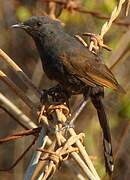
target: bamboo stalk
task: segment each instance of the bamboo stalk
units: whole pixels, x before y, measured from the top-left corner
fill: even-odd
[[[79,136],[76,135],[75,130],[74,132],[70,130],[70,127],[68,131],[72,132],[70,133],[71,137],[66,139],[63,134],[62,131],[59,131],[58,128],[62,129],[62,125],[59,123],[63,122],[65,123],[67,119],[66,116],[67,115],[64,115],[61,109],[61,106],[63,109],[63,105],[61,105],[58,110],[54,105],[54,109],[53,111],[51,107],[51,111],[49,111],[51,114],[53,119],[54,125],[56,129],[55,135],[56,141],[56,147],[58,148],[59,145],[59,149],[55,149],[53,153],[53,150],[52,152],[54,155],[57,151],[58,154],[62,153],[66,149],[66,145],[67,147],[71,147],[71,142],[72,144],[75,142],[75,138],[77,139],[76,144],[76,146],[79,150],[82,155],[85,155],[85,158],[84,158],[82,159],[77,153],[78,152],[72,152],[70,153],[72,157],[80,167],[87,176],[90,179],[94,180],[98,180],[100,179],[94,168],[88,155],[85,154],[85,150],[82,144],[78,139]],[[34,174],[32,179],[38,179],[39,176],[42,180],[45,180],[49,175],[53,176],[58,166],[51,160],[50,161],[44,160],[43,162],[41,161],[40,160],[39,164],[42,164]],[[51,151],[46,150],[46,153]],[[55,169],[53,172],[53,168]],[[82,160],[85,159],[85,160],[86,161]],[[46,171],[45,172],[45,173],[42,172]],[[55,123],[57,122],[58,124]],[[48,128],[50,127],[49,125]],[[40,174],[43,173],[42,175]],[[49,120],[48,122],[50,122]],[[63,149],[62,147],[63,145]],[[45,159],[44,157],[43,159]]]
[[[9,100],[1,93],[0,94],[0,103],[1,107],[3,107],[9,111],[15,118],[16,119],[24,124],[26,127],[31,128],[35,128],[38,126],[30,119],[28,118],[30,117],[28,117],[18,108]]]
[[[22,99],[24,103],[32,109],[36,108],[34,103],[32,103],[32,102],[25,94],[22,90],[15,85],[13,81],[9,79],[5,73],[0,70],[0,79],[8,85],[18,96]]]
[[[33,153],[33,156],[29,164],[25,174],[24,180],[28,180],[31,179],[34,172],[38,164],[40,156],[41,156],[42,152],[34,150],[36,151]],[[37,148],[41,147],[39,148],[44,148],[47,142],[48,138],[46,135],[45,130],[43,127],[40,133],[38,139],[36,148],[37,146]]]
[[[28,77],[16,63],[2,50],[0,48],[0,56],[8,65],[16,74],[26,86],[27,87],[32,89],[37,96],[40,96],[40,92],[37,88]]]

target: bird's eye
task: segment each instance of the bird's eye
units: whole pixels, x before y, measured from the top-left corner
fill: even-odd
[[[38,28],[39,27],[43,24],[39,21],[37,23]]]

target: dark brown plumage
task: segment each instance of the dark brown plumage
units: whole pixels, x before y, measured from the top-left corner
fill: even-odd
[[[89,96],[90,96],[93,103],[98,113],[99,121],[103,131],[103,136],[104,152],[105,160],[107,171],[111,174],[113,170],[113,161],[112,152],[111,139],[109,127],[102,100],[103,92],[104,92],[103,87],[112,88],[120,92],[124,92],[123,88],[120,86],[112,73],[107,67],[100,59],[97,55],[95,55],[82,45],[78,40],[66,33],[64,31],[59,22],[53,20],[48,17],[32,17],[24,23],[17,24],[12,27],[20,28],[24,29],[29,35],[31,35],[34,40],[42,61],[43,68],[48,78],[55,80],[70,94],[83,94],[85,98],[88,94],[88,89],[91,89]]]
[[[31,35],[35,42],[41,57],[43,68],[48,77],[57,81],[61,84],[68,90],[74,91],[77,94],[82,92],[86,85],[93,87],[100,86],[109,87],[120,92],[124,92],[122,88],[118,83],[111,71],[107,67],[107,66],[100,61],[99,57],[93,54],[78,41],[73,37],[65,33],[59,22],[53,20],[46,16],[44,17],[32,17],[27,21],[21,24],[15,26],[23,28],[27,33]]]

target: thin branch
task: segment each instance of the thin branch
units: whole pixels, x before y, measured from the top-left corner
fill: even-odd
[[[61,122],[65,123],[67,120],[67,115],[69,112],[67,114],[67,111],[66,107],[63,106],[65,105],[52,105],[48,107],[47,114],[49,113],[52,116],[53,120],[54,121],[48,121],[48,123],[52,122],[54,123],[53,128],[57,130],[55,132],[54,130],[56,141],[56,146],[54,152],[52,150],[52,152],[50,155],[47,153],[50,153],[50,150],[46,150],[42,151],[45,153],[45,151],[48,155],[45,157],[43,157],[41,158],[45,160],[42,162],[38,162],[42,164],[42,165],[39,169],[38,167],[38,171],[35,171],[32,179],[36,179],[40,176],[41,177],[40,171],[42,173],[44,170],[43,178],[41,179],[45,179],[49,177],[50,176],[54,175],[55,172],[59,165],[62,154],[66,153],[66,147],[68,151],[69,149],[67,148],[73,148],[72,144],[75,143],[81,154],[83,154],[85,161],[84,163],[83,159],[75,152],[70,152],[71,155],[85,173],[89,178],[90,179],[97,180],[95,179],[100,179],[96,172],[96,169],[94,172],[94,167],[92,167],[93,165],[89,162],[91,161],[88,155],[85,154],[83,145],[77,143],[78,139],[82,137],[82,133],[78,135],[74,134],[74,130],[73,132],[72,129],[68,128],[66,131],[72,132],[70,134],[71,138],[67,139],[64,137],[64,133],[61,131],[62,127],[62,123]],[[53,159],[50,159],[50,161],[47,161],[48,158],[51,158],[51,155],[52,153],[52,155],[56,154],[55,158],[57,158],[54,160],[54,157],[52,157]],[[50,125],[49,124],[48,129],[50,129]],[[52,132],[50,135],[52,136]],[[61,109],[63,108],[64,110]],[[45,165],[46,163],[46,167]]]
[[[41,152],[39,151],[34,150],[36,151],[33,153],[33,156],[30,162],[25,175],[24,180],[28,180],[31,179],[32,176],[34,172],[37,165],[38,165],[39,159],[41,155]],[[43,127],[42,129],[38,138],[38,139],[37,143],[36,148],[44,148],[47,142],[48,138],[46,135],[45,130]]]
[[[130,39],[128,38],[130,35],[130,30],[128,29],[119,40],[116,48],[114,52],[113,51],[109,59],[108,60],[107,64],[108,64],[110,68],[112,65],[112,64],[116,63],[116,67],[117,65],[116,60],[117,62],[119,58],[120,60],[122,56],[123,53],[124,55],[124,51],[125,52],[127,48],[129,48]]]
[[[79,152],[83,154],[84,156],[85,154],[85,163],[81,158],[76,152],[72,152],[71,155],[73,158],[78,164],[84,172],[88,177],[90,179],[100,180],[100,179],[97,173],[96,172],[96,171],[88,155],[87,154],[87,153],[81,142],[78,140],[75,142],[79,150]],[[72,136],[72,137],[76,135],[75,131],[71,128],[67,131],[69,131]],[[66,139],[63,137],[64,141],[62,142],[65,143]],[[87,163],[87,167],[86,165]]]
[[[30,129],[23,131],[19,132],[12,135],[10,135],[4,138],[0,138],[0,144],[2,144],[13,140],[13,141],[23,137],[24,136],[32,135],[36,135],[40,132],[41,128],[39,127],[37,128]]]
[[[110,18],[110,17],[100,13],[100,12],[91,11],[84,9],[86,8],[80,7],[77,7],[73,8],[73,10],[79,12],[80,13],[93,15],[91,16],[104,20],[109,20]],[[62,0],[63,1],[59,0],[43,0],[47,3],[52,2],[54,2],[58,4],[64,5],[65,7],[63,8],[66,8],[67,2]],[[115,20],[113,23],[117,25],[124,26],[129,26],[130,24],[130,22],[125,22],[122,20]]]
[[[130,5],[130,0],[127,0],[126,11],[125,15],[128,16],[129,9]]]
[[[28,118],[30,117],[28,117],[18,108],[10,101],[1,93],[0,94],[0,105],[6,109],[19,121],[23,123],[26,127],[31,128],[35,128],[38,126],[30,119]]]
[[[28,77],[16,63],[3,51],[0,49],[0,57],[10,66],[8,67],[12,67],[11,68],[21,80],[27,87],[32,89],[37,96],[40,96],[40,92],[37,88]]]
[[[89,101],[81,100],[79,103],[79,104],[75,109],[71,117],[70,124],[74,124],[75,121],[84,108],[87,104],[88,102]]]
[[[44,168],[46,161],[38,161],[38,163],[35,169],[31,178],[33,180],[37,179],[40,180],[41,180],[44,175]],[[53,151],[55,148],[56,144],[56,140],[53,140],[53,141],[49,147],[48,149],[49,151]],[[44,153],[42,157],[42,158],[46,158],[50,155],[48,153]]]
[[[96,179],[100,179],[91,161],[84,147],[80,141],[78,140],[77,139],[76,144],[79,149],[79,151],[84,159],[86,163],[89,168],[89,170],[90,168],[92,172],[96,178]],[[76,134],[73,128],[71,128],[70,127],[69,132],[72,136],[76,135]]]
[[[79,167],[76,167],[74,163],[69,161],[65,161],[64,163],[68,169],[72,171],[73,175],[77,176],[76,177],[76,179],[83,180],[87,179],[80,173]]]
[[[130,54],[130,49],[128,47],[121,55],[119,59],[118,59],[111,65],[110,69],[112,70],[118,65],[119,65],[120,62],[126,60],[124,59],[128,59],[127,58]]]
[[[18,96],[22,99],[25,104],[26,104],[32,109],[36,108],[35,105],[36,104],[33,104],[31,100],[27,97],[23,91],[14,84],[16,83],[13,83],[13,81],[9,79],[5,73],[0,70],[0,79],[8,85]]]
[[[14,115],[9,112],[9,110],[4,107],[0,106],[1,110],[2,109],[14,120],[22,127],[27,130],[28,129],[29,129],[27,126],[18,120],[17,119]]]
[[[120,0],[118,3],[118,4],[114,9],[112,12],[111,16],[109,20],[109,21],[106,22],[102,27],[100,35],[102,39],[103,39],[103,38],[106,33],[110,28],[112,24],[116,19],[119,15],[121,11],[123,4],[127,1],[125,0]]]
[[[89,178],[89,179],[94,180],[100,180],[100,178],[95,177],[91,172],[84,162],[76,152],[72,152],[74,153],[71,153],[71,155],[75,160],[84,172]]]
[[[35,137],[31,144],[27,147],[25,151],[22,153],[21,154],[17,160],[8,168],[4,169],[1,168],[0,171],[9,171],[15,167],[19,162],[21,159],[22,161],[22,159],[25,155],[35,143],[37,138],[38,137]]]

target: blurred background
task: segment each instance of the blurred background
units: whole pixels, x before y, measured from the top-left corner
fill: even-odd
[[[12,29],[10,26],[26,19],[33,15],[44,15],[45,13],[49,14],[52,18],[58,18],[63,24],[67,32],[72,35],[85,33],[83,32],[99,33],[103,24],[110,15],[113,9],[116,5],[118,1],[114,0],[74,0],[71,6],[67,1],[61,1],[67,4],[59,3],[55,6],[55,11],[51,10],[50,4],[44,0],[0,0],[0,48],[6,52],[22,69],[33,82],[40,90],[51,87],[56,83],[51,81],[50,81],[43,72],[37,51],[33,40],[24,31]],[[130,54],[130,14],[125,18],[125,5],[120,14],[120,16],[107,33],[104,40],[107,45],[112,48],[111,52],[103,50],[101,55],[108,67],[112,67],[112,71],[120,83],[124,88],[126,92],[126,95],[119,94],[109,89],[105,89],[105,95],[104,102],[110,125],[111,130],[114,155],[116,162],[116,166],[113,179],[124,180],[130,179],[130,122],[129,124],[130,116],[130,60],[129,62]],[[85,132],[85,146],[88,152],[91,157],[97,171],[102,179],[106,179],[103,153],[102,138],[102,133],[95,110],[90,101],[83,110],[76,121],[75,124],[76,132]],[[28,145],[32,141],[32,137],[25,137],[17,141],[0,145],[0,168],[7,168],[15,161]],[[31,158],[32,152],[34,147],[31,149],[18,164],[15,168],[8,172],[0,172],[0,180],[8,179],[13,180],[17,179],[22,180],[28,164]],[[20,126],[1,108],[0,111],[0,136],[1,138],[24,129]],[[26,105],[4,82],[0,81],[0,91],[20,109],[31,118],[33,116],[29,109]],[[7,74],[14,83],[21,89],[28,94],[30,98],[33,102],[37,103],[37,99],[33,95],[19,80],[5,62],[0,57],[0,70]],[[61,179],[69,180],[76,177],[68,168],[69,167],[64,164],[54,178],[55,179]],[[74,109],[82,97],[80,96],[76,96],[71,99],[71,108]]]

